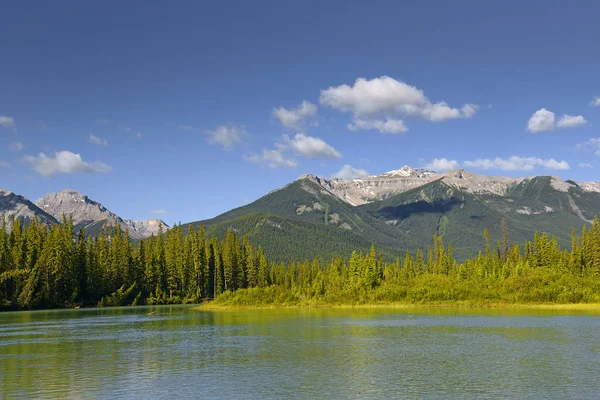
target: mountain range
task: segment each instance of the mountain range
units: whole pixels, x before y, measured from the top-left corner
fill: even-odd
[[[535,176],[520,178],[481,175],[460,169],[444,173],[405,167],[381,174],[349,180],[329,179],[308,174],[244,206],[231,210],[211,219],[184,224],[183,228],[204,226],[208,233],[222,238],[230,228],[239,234],[247,234],[253,243],[260,244],[268,256],[276,260],[286,261],[318,257],[328,259],[334,256],[346,256],[353,250],[367,250],[373,243],[385,257],[399,257],[406,251],[426,247],[436,233],[453,245],[455,257],[460,260],[475,254],[484,247],[483,229],[488,228],[492,245],[501,238],[501,219],[507,222],[510,242],[520,243],[531,238],[536,230],[554,235],[562,246],[569,246],[572,228],[579,230],[600,214],[600,182],[565,181],[555,176]],[[160,227],[165,230],[169,227],[161,220],[134,221],[122,218],[79,192],[68,190],[46,195],[34,203],[14,193],[0,190],[0,214],[8,221],[13,217],[28,221],[37,218],[47,224],[55,223],[65,215],[72,215],[76,229],[83,228],[89,234],[97,233],[102,226],[109,223],[128,230],[132,239],[141,239],[157,233]]]
[[[556,176],[535,176],[520,178],[481,175],[460,169],[443,173],[405,167],[374,176],[349,180],[327,179],[313,175],[302,175],[295,181],[262,197],[254,202],[211,219],[192,223],[194,227],[202,225],[212,234],[220,236],[229,228],[240,234],[247,234],[253,242],[261,244],[271,258],[283,260],[317,257],[347,256],[353,249],[366,250],[373,243],[385,255],[391,257],[403,256],[404,251],[427,247],[436,233],[452,244],[458,261],[477,254],[485,246],[483,231],[488,228],[492,245],[502,238],[501,223],[503,217],[507,224],[510,242],[521,244],[531,239],[537,230],[555,236],[560,244],[569,247],[571,239],[571,231],[591,223],[595,215],[600,215],[600,183],[565,181]]]
[[[8,191],[0,190],[0,217],[4,218],[10,228],[13,217],[20,219],[25,223],[37,218],[48,226],[62,220],[63,216],[72,217],[76,232],[84,227],[86,233],[93,235],[99,233],[102,227],[107,225],[118,226],[124,231],[128,230],[131,239],[143,239],[157,233],[161,227],[165,230],[169,228],[161,219],[154,219],[138,221],[127,219],[123,219],[97,202],[74,190],[66,190],[46,195],[34,203],[23,197]]]

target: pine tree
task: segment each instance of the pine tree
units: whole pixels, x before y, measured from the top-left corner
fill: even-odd
[[[75,288],[73,296],[74,299],[79,302],[83,302],[88,297],[87,288],[87,272],[86,268],[87,262],[87,241],[84,228],[81,228],[78,234],[75,261]]]
[[[250,243],[247,236],[245,234],[243,237],[243,250],[244,268],[246,272],[247,287],[253,287],[257,286],[257,264],[255,260],[254,252]]]
[[[508,258],[509,254],[509,247],[508,232],[506,222],[504,217],[502,217],[501,224],[502,237],[503,249],[503,259],[505,262]]]
[[[257,286],[262,288],[266,287],[270,284],[269,275],[269,269],[266,257],[263,252],[261,247],[259,245],[258,249],[256,259],[257,257],[259,263],[258,272],[258,277]]]

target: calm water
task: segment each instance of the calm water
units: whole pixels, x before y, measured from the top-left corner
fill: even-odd
[[[580,313],[456,310],[271,310],[212,312],[194,310],[189,306],[0,313],[0,397],[5,398],[234,398],[388,398],[392,397],[485,398],[600,398],[600,315]]]

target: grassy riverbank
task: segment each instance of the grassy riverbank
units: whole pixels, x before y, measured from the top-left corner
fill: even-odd
[[[536,303],[532,304],[512,303],[486,303],[488,304],[466,302],[446,303],[390,303],[368,304],[326,304],[322,303],[314,304],[309,303],[303,304],[271,305],[254,305],[250,306],[238,305],[225,305],[212,302],[207,302],[193,309],[200,310],[212,310],[219,311],[232,310],[287,309],[312,309],[310,308],[325,309],[329,308],[336,309],[396,309],[400,310],[425,309],[438,308],[442,309],[447,308],[468,309],[472,308],[511,309],[549,310],[566,311],[587,311],[600,313],[600,303],[581,303],[559,304]]]
[[[500,281],[496,279],[476,280],[461,280],[453,277],[427,274],[403,283],[387,284],[370,289],[349,287],[338,290],[313,291],[307,288],[289,288],[274,285],[264,288],[256,288],[240,289],[234,292],[224,292],[213,301],[200,305],[201,309],[278,308],[314,307],[319,308],[332,307],[377,308],[454,307],[534,308],[541,309],[583,310],[600,310],[600,291],[598,279],[559,275],[547,270],[540,269],[531,271],[525,276]]]

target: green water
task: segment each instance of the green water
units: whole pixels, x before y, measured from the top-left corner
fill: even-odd
[[[0,313],[0,398],[123,398],[188,398],[219,399],[242,398],[423,398],[600,398],[600,316],[588,313],[499,310],[486,311],[474,310],[268,310],[209,312],[181,306]]]

